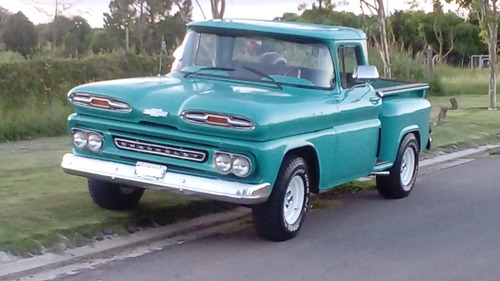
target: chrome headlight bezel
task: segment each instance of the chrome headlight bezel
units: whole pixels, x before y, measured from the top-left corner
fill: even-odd
[[[214,156],[214,165],[218,172],[222,174],[228,174],[231,172],[232,166],[232,159],[229,154],[225,153],[216,153]]]
[[[213,162],[215,168],[218,173],[226,175],[228,174],[232,174],[236,176],[241,178],[249,176],[252,170],[252,162],[250,158],[244,155],[225,152],[218,151],[214,153]],[[228,167],[223,169],[219,167],[221,162],[216,160],[222,160],[222,158],[226,158],[226,161],[223,161],[228,163]],[[241,169],[241,165],[246,166],[243,172],[242,172],[237,169]],[[229,163],[227,160],[231,160]]]
[[[81,149],[85,149],[88,143],[87,134],[87,132],[80,130],[73,130],[72,135],[73,145],[78,148]]]
[[[91,151],[95,153],[97,153],[101,151],[104,146],[104,140],[101,134],[93,132],[89,132],[87,136],[87,148]]]
[[[239,177],[244,177],[248,176],[251,170],[251,164],[250,160],[246,157],[245,157],[238,155],[232,159],[232,165],[231,172],[235,175]]]
[[[95,153],[99,153],[105,148],[105,143],[104,138],[102,134],[98,132],[88,130],[76,128],[71,129],[72,134],[73,144],[76,148],[83,150],[87,150]],[[77,135],[80,142],[74,140]]]

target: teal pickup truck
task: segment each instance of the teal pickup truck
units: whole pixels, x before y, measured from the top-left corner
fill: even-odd
[[[310,193],[318,193],[364,176],[375,175],[379,193],[384,197],[397,199],[407,197],[414,186],[418,169],[419,153],[430,146],[429,112],[431,104],[424,98],[428,84],[379,79],[377,69],[368,64],[365,32],[349,28],[288,22],[244,20],[210,20],[190,23],[184,42],[174,53],[175,61],[169,74],[155,77],[124,79],[87,84],[72,88],[67,97],[77,112],[69,116],[68,124],[73,140],[73,152],[63,157],[62,168],[69,174],[87,177],[89,193],[96,204],[106,209],[126,209],[136,205],[146,189],[166,190],[239,204],[252,208],[254,225],[259,235],[270,240],[283,241],[296,236],[304,220]]]

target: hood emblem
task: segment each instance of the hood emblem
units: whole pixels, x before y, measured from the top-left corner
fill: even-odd
[[[143,113],[152,117],[167,117],[169,113],[164,111],[161,109],[153,108],[149,108],[151,109],[145,109],[143,112]]]

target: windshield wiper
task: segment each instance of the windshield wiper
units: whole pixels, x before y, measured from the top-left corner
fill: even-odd
[[[220,67],[204,67],[192,72],[187,72],[183,77],[185,78],[193,74],[194,74],[207,70],[213,70],[230,71],[235,71],[235,69],[234,68]]]
[[[261,76],[265,78],[267,78],[276,85],[278,89],[282,90],[283,89],[280,83],[278,83],[275,79],[268,75],[262,72],[250,67],[246,66],[240,66],[244,69],[252,72]]]

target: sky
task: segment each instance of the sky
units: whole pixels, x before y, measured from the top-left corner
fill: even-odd
[[[103,27],[103,13],[109,11],[108,7],[110,0],[5,0],[0,0],[0,6],[14,13],[21,11],[35,24],[50,22],[54,17],[56,1],[63,3],[72,4],[65,7],[60,5],[61,14],[68,17],[79,15],[85,18],[93,28]],[[226,7],[225,18],[234,18],[271,19],[280,16],[285,12],[291,12],[298,13],[297,6],[302,3],[306,3],[309,8],[315,0],[226,0]],[[336,10],[344,10],[356,13],[360,13],[359,0],[343,0],[344,3]],[[408,5],[406,5],[404,0],[386,0],[386,7],[390,13],[391,11],[408,9]],[[198,0],[207,18],[211,18],[210,7],[210,0]],[[194,20],[203,20],[202,13],[194,0],[193,1],[193,16]],[[420,0],[422,9],[429,11],[433,8],[430,0]],[[445,5],[445,11],[452,8],[448,5]]]

